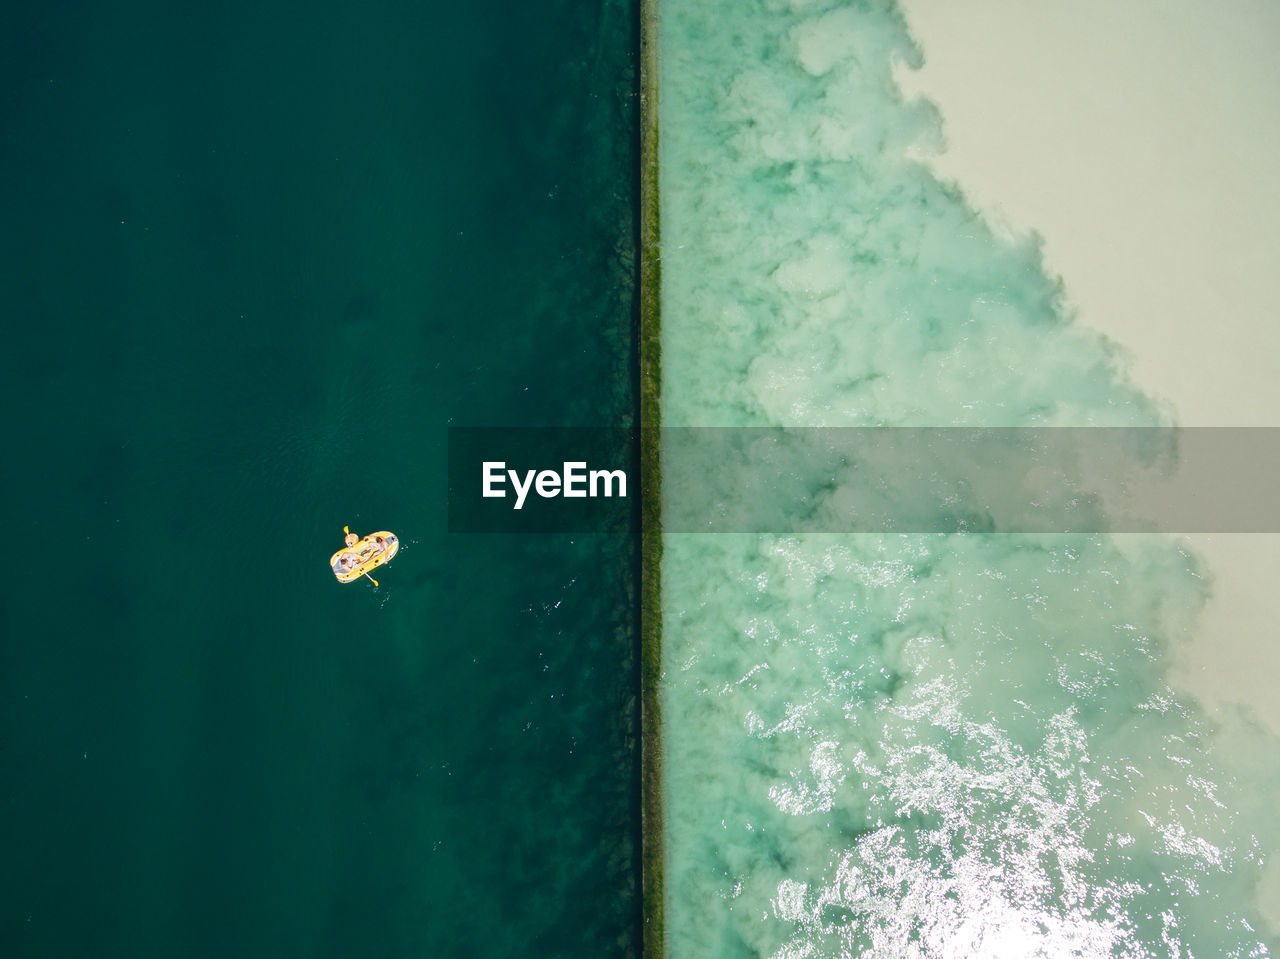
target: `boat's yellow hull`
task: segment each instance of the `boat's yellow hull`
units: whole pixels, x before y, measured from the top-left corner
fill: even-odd
[[[339,550],[331,557],[330,566],[339,582],[348,583],[360,579],[372,570],[389,562],[398,553],[399,541],[391,532],[379,531],[368,535],[353,545]],[[378,545],[377,541],[380,536],[385,542],[385,548]],[[345,557],[349,565],[344,566],[343,561]]]

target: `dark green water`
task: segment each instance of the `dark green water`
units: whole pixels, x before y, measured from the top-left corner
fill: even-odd
[[[630,956],[638,948],[633,602],[635,544],[619,537],[445,535],[444,458],[447,425],[627,425],[633,412],[634,0],[529,4],[266,4],[205,12],[159,3],[104,7],[44,3],[11,10],[0,38],[0,307],[6,319],[0,365],[7,411],[2,494],[12,570],[0,594],[4,638],[0,650],[0,953],[10,956]],[[391,528],[405,545],[376,588],[336,583],[325,565],[347,522],[359,533]]]

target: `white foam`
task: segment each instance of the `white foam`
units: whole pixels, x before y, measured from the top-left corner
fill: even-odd
[[[1148,954],[1165,940],[1205,955],[1257,946],[1260,917],[1248,905],[1262,850],[1280,850],[1276,826],[1257,800],[1280,787],[1280,753],[1272,738],[1224,738],[1162,681],[1164,670],[1204,592],[1194,560],[1165,543],[1022,538],[667,536],[664,549],[665,756],[668,790],[668,940],[672,955],[819,955]],[[1127,381],[1115,346],[1073,324],[1061,287],[1045,270],[1038,240],[996,231],[909,155],[938,143],[937,111],[898,96],[891,64],[919,60],[895,7],[886,4],[792,3],[716,5],[670,0],[663,7],[662,171],[664,420],[670,425],[1125,425],[1163,422],[1161,410]]]

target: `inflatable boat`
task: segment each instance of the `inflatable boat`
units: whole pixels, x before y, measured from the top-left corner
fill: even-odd
[[[377,581],[368,575],[370,571],[389,562],[397,553],[399,545],[397,537],[388,531],[379,531],[360,538],[344,526],[345,546],[331,556],[330,566],[338,582],[349,583],[366,576],[377,586]]]

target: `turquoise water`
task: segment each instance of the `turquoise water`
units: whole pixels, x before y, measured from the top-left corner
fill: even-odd
[[[1266,956],[1279,948],[1260,886],[1280,846],[1267,798],[1280,789],[1280,745],[1241,715],[1212,723],[1165,679],[1174,649],[1189,636],[1211,583],[1198,559],[1162,537],[666,535],[663,566],[668,936],[671,957]],[[1034,241],[996,236],[955,187],[939,182],[912,154],[940,145],[940,119],[927,103],[904,103],[893,80],[893,64],[921,62],[898,9],[886,2],[665,0],[660,6],[664,421],[671,426],[1105,426],[1166,424],[1161,409],[1128,380],[1112,345],[1076,327]]]
[[[9,8],[0,38],[0,307],[6,320],[0,370],[7,417],[0,477],[11,563],[0,597],[0,954],[10,957],[621,956],[633,954],[639,928],[633,630],[635,547],[625,536],[460,537],[446,535],[445,453],[448,426],[627,426],[632,416],[635,10],[631,2],[480,6],[388,2],[368,4],[32,4]],[[338,585],[327,567],[344,525],[397,532],[403,548],[373,584]]]

